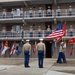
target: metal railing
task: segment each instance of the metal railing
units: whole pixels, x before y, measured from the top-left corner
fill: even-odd
[[[73,10],[69,13],[69,9],[60,9],[61,11],[60,10],[60,15],[59,16],[57,14],[57,10],[51,10],[50,14],[49,12],[48,14],[47,10],[41,10],[41,13],[39,13],[39,10],[32,10],[32,13],[31,13],[28,11],[23,11],[23,14],[20,14],[20,11],[19,14],[16,12],[15,11],[12,15],[11,12],[6,12],[4,15],[3,12],[0,12],[0,19],[14,18],[39,18],[44,17],[42,18],[47,17],[45,18],[50,17],[48,18],[53,17],[53,18],[57,17],[58,16],[59,17],[60,16],[65,16],[63,17],[70,16],[75,16],[75,9],[71,9]]]
[[[64,17],[69,16],[75,16],[75,9],[71,9],[73,10],[69,12],[69,9],[61,9],[60,11],[60,15],[59,16],[64,16]],[[58,16],[58,15],[56,10],[55,12],[55,16]]]
[[[47,31],[45,30],[41,30],[39,33],[38,30],[33,30],[33,32],[28,31],[30,30],[26,30],[22,32],[18,31],[19,32],[15,31],[13,33],[10,31],[8,31],[4,32],[0,31],[0,38],[7,38],[5,37],[10,38],[18,38],[16,37],[20,38],[24,38],[27,37],[31,38],[31,37],[35,39],[36,37],[40,37],[44,38],[49,35]],[[70,32],[68,28],[66,31],[66,37],[70,37]],[[75,35],[75,30],[73,30],[73,38]]]

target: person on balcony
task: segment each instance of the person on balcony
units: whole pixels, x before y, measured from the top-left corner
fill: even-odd
[[[51,10],[49,5],[47,11],[47,16],[51,16]]]
[[[29,64],[29,60],[31,52],[31,43],[30,45],[29,40],[26,40],[26,43],[24,44],[22,50],[23,48],[24,56],[24,67],[28,68],[29,66],[30,68]]]
[[[46,36],[47,36],[52,33],[51,32],[50,26],[49,24],[48,27],[46,31]]]
[[[11,14],[11,18],[14,18],[14,9],[12,9]]]
[[[61,10],[59,6],[58,5],[58,9],[56,11],[57,16],[60,16],[61,14]]]
[[[72,38],[73,35],[73,29],[72,25],[70,25],[69,34]]]
[[[33,17],[33,11],[31,7],[29,11],[29,16],[32,17]]]
[[[4,20],[6,17],[6,10],[4,8],[3,11],[2,16]]]
[[[33,29],[31,25],[30,28],[30,37],[33,37]]]
[[[42,27],[38,26],[38,37],[41,37],[41,28]]]
[[[72,14],[72,6],[69,6],[68,13],[69,16],[73,15]]]
[[[20,17],[23,17],[23,8],[21,8],[20,13]]]
[[[23,39],[24,35],[23,26],[21,26],[21,36]]]
[[[14,28],[12,26],[11,33],[11,37],[14,37]]]
[[[2,32],[2,37],[6,37],[6,29],[7,28],[3,27]]]
[[[39,17],[42,17],[42,7],[39,7]]]

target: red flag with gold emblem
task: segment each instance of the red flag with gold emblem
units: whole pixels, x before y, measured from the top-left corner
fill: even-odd
[[[69,38],[68,44],[74,44],[75,42],[75,38],[71,38],[70,40]]]
[[[60,42],[62,39],[62,37],[58,37],[56,40],[56,42]]]
[[[8,47],[8,42],[7,39],[4,45],[4,48],[1,54],[1,55],[5,54],[6,50],[10,47]]]

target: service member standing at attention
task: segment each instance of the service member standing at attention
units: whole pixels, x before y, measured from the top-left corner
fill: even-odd
[[[23,45],[24,57],[24,66],[26,67],[30,67],[29,64],[29,60],[31,52],[31,44],[29,44],[29,40],[26,40],[26,44]]]
[[[61,16],[61,10],[59,6],[58,7],[56,11],[57,16]]]
[[[38,64],[39,68],[43,68],[43,61],[46,48],[44,43],[43,42],[42,43],[43,39],[40,39],[40,41],[37,45],[38,55]]]

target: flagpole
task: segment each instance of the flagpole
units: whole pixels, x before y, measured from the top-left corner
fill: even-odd
[[[73,49],[73,60],[74,58],[74,47]],[[74,44],[73,43],[73,45],[74,45]]]

